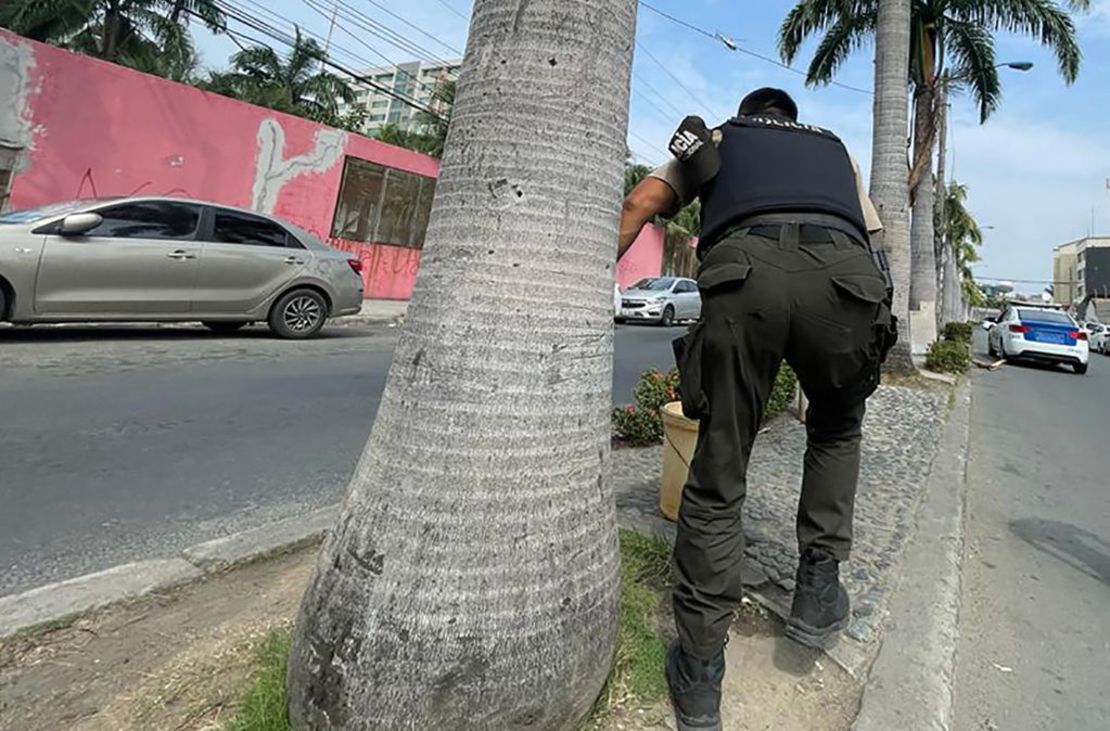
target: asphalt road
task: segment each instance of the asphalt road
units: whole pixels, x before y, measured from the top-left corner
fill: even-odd
[[[1101,730],[1110,728],[1110,540],[1110,450],[1110,358],[1092,353],[1088,375],[1076,376],[1069,369],[1008,365],[997,371],[974,373],[971,420],[972,438],[968,475],[966,557],[956,679],[956,731]]]
[[[173,554],[186,546],[340,500],[372,423],[398,331],[334,326],[319,339],[301,343],[273,340],[262,328],[217,337],[200,329],[110,328],[0,330],[0,596],[130,561]],[[641,370],[671,365],[670,342],[681,330],[623,326],[617,332],[614,377],[615,401],[628,402]]]

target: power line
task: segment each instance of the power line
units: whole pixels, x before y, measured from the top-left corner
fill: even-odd
[[[695,94],[653,54],[642,43],[637,40],[636,47],[641,51],[662,70],[700,106],[712,117],[715,113],[704,103],[702,99]]]
[[[387,8],[374,0],[365,0],[390,16],[395,18],[407,26],[436,42],[453,53],[461,57],[464,53],[436,36],[429,33],[403,17],[391,11]]]
[[[449,63],[434,52],[394,29],[372,18],[343,0],[333,0],[336,6],[344,9],[348,14],[347,19],[357,23],[372,34],[404,52],[426,61],[443,65],[449,65]]]
[[[798,75],[808,78],[808,74],[778,60],[755,51],[742,47],[733,40],[699,27],[665,12],[643,0],[639,0],[639,4],[648,10],[674,23],[713,40],[724,44],[727,48],[753,57]],[[831,80],[830,85],[873,96],[874,91]]]
[[[262,20],[224,0],[215,0],[227,17],[271,39],[291,48],[295,46],[295,38]],[[427,113],[442,121],[442,116],[427,106],[380,83],[329,58],[320,59],[323,64],[340,72],[357,82],[397,100],[413,108]],[[256,45],[274,50],[267,42],[249,34],[228,29],[228,35],[235,35]],[[369,65],[367,61],[333,43],[334,47]],[[185,10],[194,17],[201,18],[194,10]],[[319,40],[314,34],[304,32],[305,36]]]
[[[401,68],[398,64],[369,43],[361,36],[354,33],[344,25],[338,25],[340,30],[376,56],[384,60],[389,66],[393,66],[396,72],[409,77],[417,85],[423,88],[431,94],[435,93],[436,89],[426,84],[413,74]],[[346,20],[402,50],[407,52],[411,51],[384,37],[357,20],[341,14],[342,19]],[[306,5],[324,18],[329,17],[326,9],[310,0],[302,0]],[[366,65],[371,67],[375,65],[366,60]],[[345,7],[341,2],[336,5]]]
[[[641,86],[651,92],[659,99],[661,103],[670,108],[674,113],[680,117],[685,116],[685,113],[667,99],[656,89],[644,79],[633,72],[633,78],[639,80]]]
[[[469,17],[460,12],[445,0],[437,0],[441,5],[454,14],[458,17],[467,22],[469,22]]]

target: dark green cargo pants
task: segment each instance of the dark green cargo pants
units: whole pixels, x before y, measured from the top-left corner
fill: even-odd
[[[682,500],[674,555],[676,624],[685,651],[708,659],[723,645],[733,613],[741,598],[741,564],[744,548],[741,521],[748,461],[775,377],[784,358],[793,367],[810,402],[807,414],[807,445],[797,523],[799,548],[818,547],[845,561],[850,549],[864,404],[879,382],[880,332],[889,322],[885,282],[867,249],[842,233],[816,226],[789,224],[738,230],[711,248],[701,265],[698,280],[703,300],[702,319],[677,346],[684,411],[701,421],[699,437]]]

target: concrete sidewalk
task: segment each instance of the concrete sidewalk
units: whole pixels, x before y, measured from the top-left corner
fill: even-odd
[[[916,520],[944,428],[950,389],[883,387],[870,400],[864,430],[860,481],[855,510],[853,555],[840,573],[852,600],[852,622],[839,643],[828,654],[856,678],[864,677],[879,648],[892,594],[900,579],[905,551],[915,533]],[[788,615],[797,560],[795,521],[806,435],[804,425],[790,417],[780,417],[767,425],[756,441],[750,462],[744,520],[746,539],[744,582],[754,596],[782,618]],[[659,447],[615,451],[613,464],[614,486],[621,525],[674,540],[675,525],[661,517],[658,509],[662,455]]]
[[[363,301],[360,313],[336,318],[331,321],[332,324],[351,325],[385,324],[396,325],[403,324],[409,301],[402,300],[367,299]]]

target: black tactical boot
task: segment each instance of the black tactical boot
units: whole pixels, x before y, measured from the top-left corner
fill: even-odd
[[[820,549],[808,548],[802,555],[796,574],[796,584],[791,613],[785,629],[786,636],[804,645],[820,648],[825,647],[836,634],[847,626],[849,621],[849,598],[838,577],[838,563],[831,555]]]
[[[721,699],[721,686],[725,671],[724,651],[720,651],[712,660],[706,661],[687,654],[682,649],[677,639],[670,647],[665,666],[665,674],[676,719],[678,731],[721,731],[720,703]]]

